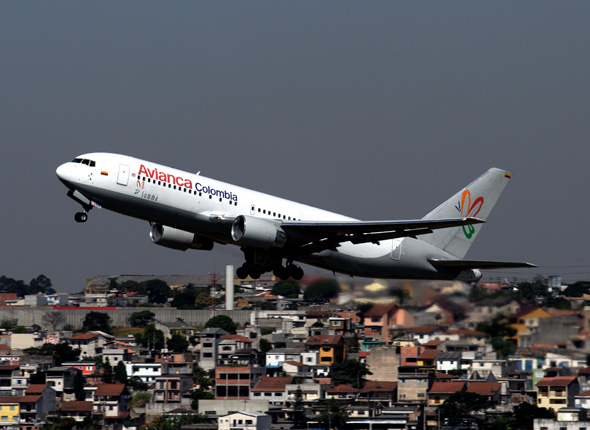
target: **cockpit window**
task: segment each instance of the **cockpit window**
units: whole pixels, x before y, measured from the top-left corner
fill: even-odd
[[[71,162],[78,163],[79,163],[87,165],[90,167],[95,167],[95,161],[87,159],[76,158]]]

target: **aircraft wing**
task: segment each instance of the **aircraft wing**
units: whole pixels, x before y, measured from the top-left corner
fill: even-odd
[[[398,221],[381,221],[305,222],[283,222],[280,227],[293,239],[299,243],[301,250],[307,253],[320,252],[321,250],[333,248],[344,242],[351,242],[357,244],[370,242],[375,243],[383,240],[431,233],[436,229],[455,227],[483,223],[481,219],[469,217],[462,218],[406,220]]]
[[[472,269],[498,269],[521,268],[532,268],[537,266],[533,264],[524,262],[489,261],[467,260],[451,260],[431,259],[428,261],[436,267],[442,268],[465,269],[465,270]]]

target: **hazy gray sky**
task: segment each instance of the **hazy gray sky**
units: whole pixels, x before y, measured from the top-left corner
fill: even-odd
[[[0,117],[1,245],[0,274],[27,281],[43,272],[59,291],[80,291],[86,279],[98,274],[201,274],[242,262],[238,247],[216,247],[213,252],[178,252],[150,244],[147,223],[100,210],[91,211],[88,223],[79,226],[72,218],[78,208],[55,175],[55,167],[79,154],[94,151],[118,151],[367,220],[419,218],[492,166],[512,170],[513,178],[467,258],[529,261],[542,266],[536,271],[485,272],[489,276],[563,275],[565,281],[590,279],[587,231],[590,136],[590,2],[391,2],[387,1],[261,2],[0,2]]]

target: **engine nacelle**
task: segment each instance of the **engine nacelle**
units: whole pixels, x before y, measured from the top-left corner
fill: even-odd
[[[274,248],[280,248],[284,247],[287,241],[287,236],[277,223],[267,220],[245,215],[240,215],[234,220],[231,231],[232,238],[237,244],[247,246],[266,249]]]
[[[185,251],[188,249],[207,250],[211,250],[214,244],[212,240],[199,236],[189,232],[166,226],[159,224],[152,224],[150,232],[150,237],[153,243],[162,246],[174,249]]]

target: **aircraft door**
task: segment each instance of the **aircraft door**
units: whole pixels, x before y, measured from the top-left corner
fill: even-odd
[[[119,171],[117,180],[117,184],[123,185],[126,186],[128,185],[129,175],[129,166],[120,163],[119,167]]]

